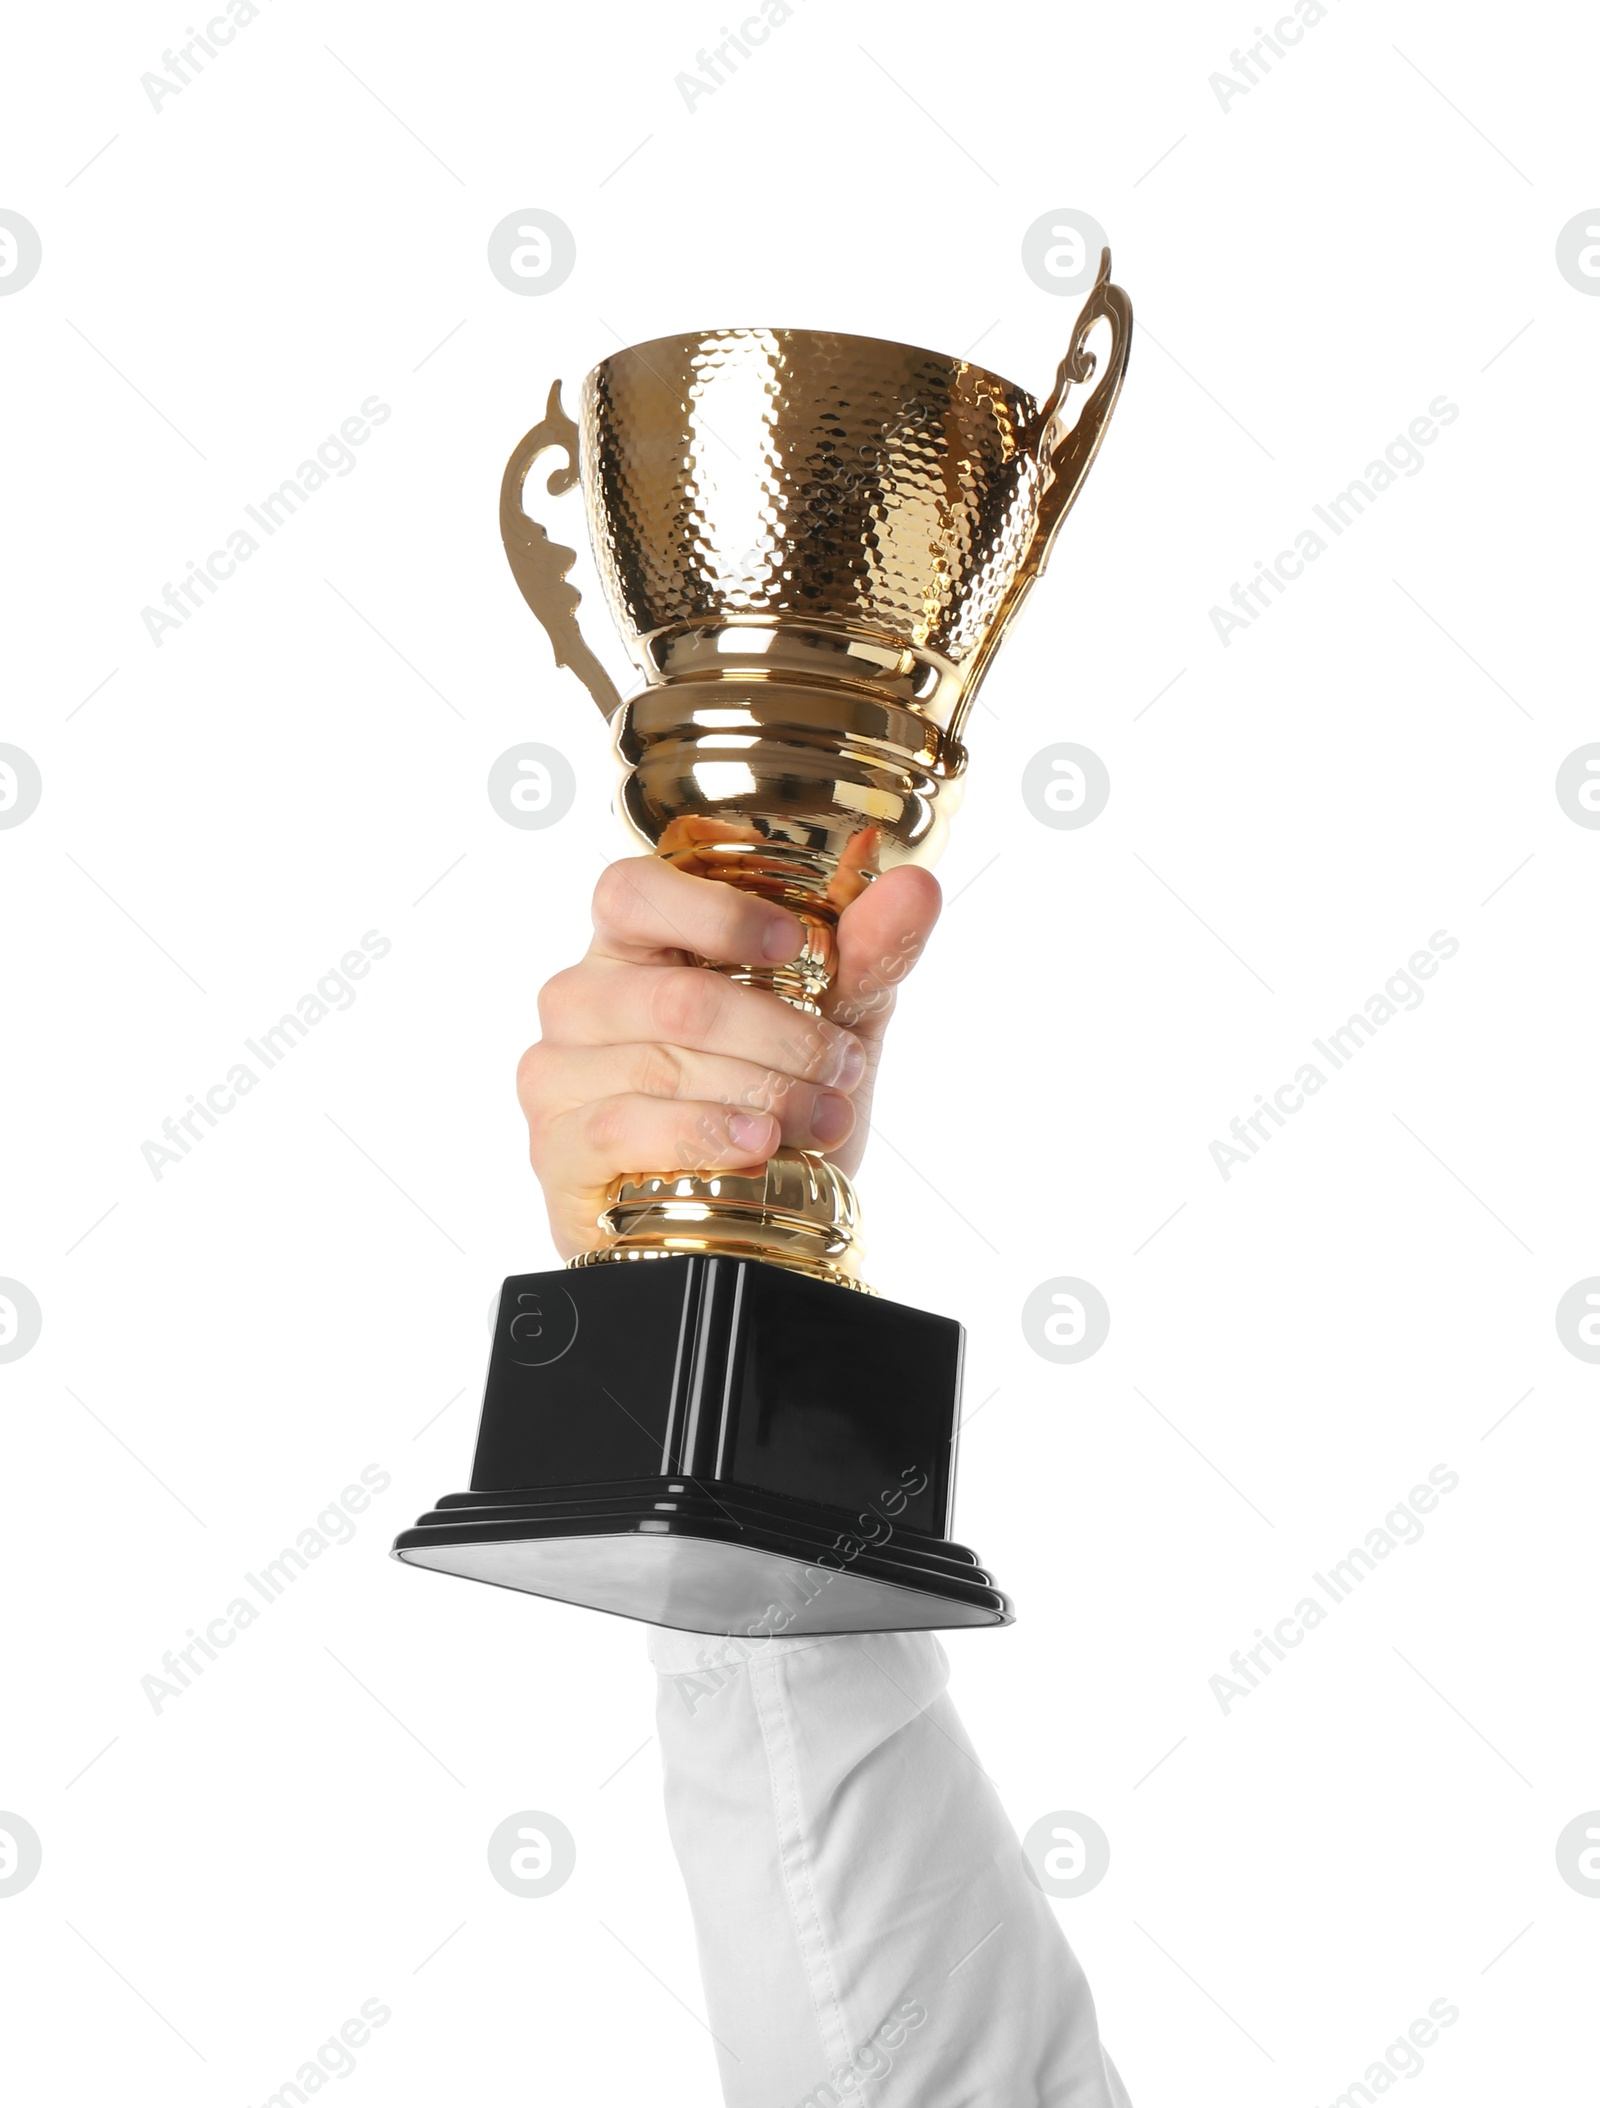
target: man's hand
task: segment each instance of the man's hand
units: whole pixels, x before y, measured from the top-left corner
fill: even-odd
[[[538,995],[542,1038],[521,1057],[517,1092],[530,1128],[530,1158],[544,1190],[554,1240],[564,1260],[601,1242],[596,1222],[609,1184],[619,1175],[679,1170],[726,1171],[756,1167],[783,1143],[826,1154],[849,1174],[864,1153],[874,1080],[896,988],[920,954],[939,912],[940,892],[931,874],[909,865],[887,872],[844,908],[838,927],[839,966],[821,1020],[806,1016],[770,992],[744,987],[692,959],[778,964],[801,950],[803,927],[789,912],[722,882],[689,875],[658,858],[645,856],[614,862],[601,876],[592,903],[594,938],[584,960],[550,979]]]

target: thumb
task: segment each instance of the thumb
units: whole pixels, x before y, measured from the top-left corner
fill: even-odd
[[[941,893],[937,880],[925,869],[907,865],[886,871],[843,911],[837,929],[838,965],[823,1011],[831,1021],[848,1028],[870,1045],[881,1040],[894,1007],[896,991],[922,955],[940,913]]]

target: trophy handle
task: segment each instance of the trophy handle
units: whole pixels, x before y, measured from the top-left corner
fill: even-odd
[[[1041,409],[1034,442],[1045,478],[1033,540],[1007,591],[1002,607],[978,652],[964,688],[962,702],[949,730],[958,739],[980,684],[1021,603],[1045,567],[1059,529],[1075,501],[1098,452],[1121,390],[1131,347],[1132,307],[1126,292],[1111,282],[1111,250],[1105,247],[1094,287],[1075,323],[1070,348],[1060,364],[1053,390]],[[1085,340],[1101,319],[1110,322],[1112,341],[1104,372],[1070,431],[1053,437],[1071,387],[1093,378],[1097,363]]]
[[[506,465],[500,493],[500,531],[510,567],[521,593],[548,636],[557,666],[572,669],[608,720],[621,703],[620,693],[584,639],[576,616],[582,593],[566,579],[577,552],[551,541],[544,528],[523,509],[523,488],[536,460],[551,447],[564,448],[568,463],[553,470],[545,485],[550,496],[561,496],[577,484],[579,430],[561,404],[561,381],[551,384],[544,417],[518,443]]]
[[[1111,251],[1104,247],[1096,282],[1075,324],[1072,343],[1059,368],[1052,393],[1041,410],[1040,445],[1048,476],[1028,565],[1030,580],[1042,572],[1058,529],[1074,503],[1097,454],[1120,393],[1131,349],[1132,309],[1127,293],[1110,281]],[[1103,377],[1072,428],[1051,447],[1048,443],[1072,385],[1088,381],[1096,372],[1096,359],[1085,347],[1091,330],[1102,318],[1111,324],[1112,342]]]

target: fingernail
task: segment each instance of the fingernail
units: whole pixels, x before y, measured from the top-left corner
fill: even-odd
[[[781,912],[769,919],[763,939],[763,956],[770,961],[783,961],[791,959],[800,948],[803,935],[802,928],[797,917]]]
[[[864,1075],[866,1061],[864,1049],[859,1041],[852,1037],[845,1039],[836,1054],[834,1074],[830,1080],[843,1090],[852,1091]]]
[[[829,1148],[842,1140],[853,1123],[853,1110],[847,1097],[830,1093],[822,1093],[815,1101],[810,1124],[815,1137]]]
[[[771,1147],[773,1123],[769,1115],[739,1112],[729,1117],[729,1130],[731,1141],[736,1148],[754,1153],[764,1153]]]

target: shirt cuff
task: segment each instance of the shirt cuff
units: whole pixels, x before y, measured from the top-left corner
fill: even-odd
[[[730,1667],[756,1659],[766,1660],[820,1646],[836,1645],[856,1635],[814,1635],[791,1638],[755,1634],[711,1635],[647,1626],[649,1659],[660,1675],[687,1675],[719,1667]]]

